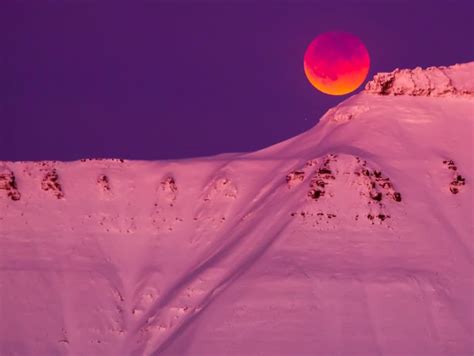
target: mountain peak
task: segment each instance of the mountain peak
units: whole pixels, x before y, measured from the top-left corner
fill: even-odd
[[[384,72],[376,74],[373,79],[367,83],[364,92],[379,95],[391,95],[428,96],[438,97],[443,96],[474,96],[474,62],[470,62],[463,64],[456,64],[451,66],[429,67],[425,69],[418,67],[411,69],[400,69],[398,68],[391,72]]]

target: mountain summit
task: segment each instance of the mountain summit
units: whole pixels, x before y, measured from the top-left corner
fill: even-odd
[[[474,63],[442,68],[403,70],[376,75],[363,91],[329,110],[314,128],[294,138],[256,152],[174,161],[83,160],[76,162],[0,162],[0,355],[425,355],[473,355],[473,159]]]
[[[383,95],[401,95],[424,96],[474,96],[474,79],[472,74],[474,73],[474,62],[463,64],[459,64],[448,67],[430,67],[426,69],[419,67],[412,69],[397,69],[390,73],[380,73],[375,76],[373,80],[368,83],[365,88],[365,92]]]

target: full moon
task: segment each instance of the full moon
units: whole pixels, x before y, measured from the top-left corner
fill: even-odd
[[[309,45],[304,56],[304,71],[310,83],[316,88],[322,92],[331,95],[344,95],[354,91],[363,83],[367,76],[370,65],[370,59],[369,54],[365,46],[359,38],[349,33],[343,32],[328,32],[320,35],[313,40]]]

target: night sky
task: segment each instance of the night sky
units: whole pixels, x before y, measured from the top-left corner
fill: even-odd
[[[376,1],[250,2],[246,1],[192,2],[161,1],[117,6],[111,1],[99,6],[93,1],[31,1],[1,2],[0,13],[0,160],[74,160],[87,157],[112,157],[134,159],[172,159],[260,149],[291,137],[312,127],[326,110],[350,96],[328,96],[315,90],[306,79],[303,69],[304,51],[313,38],[326,31],[345,31],[357,35],[366,45],[371,57],[370,79],[376,72],[406,67],[447,65],[474,60],[474,1]]]

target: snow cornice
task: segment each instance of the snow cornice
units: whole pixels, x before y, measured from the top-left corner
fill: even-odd
[[[399,95],[420,96],[443,97],[447,96],[454,97],[474,97],[474,62],[462,64],[456,64],[451,66],[429,67],[425,69],[418,67],[414,69],[400,69],[398,68],[391,72],[386,73],[384,72],[376,74],[373,79],[366,84],[364,92],[379,95],[388,95],[395,96]]]

